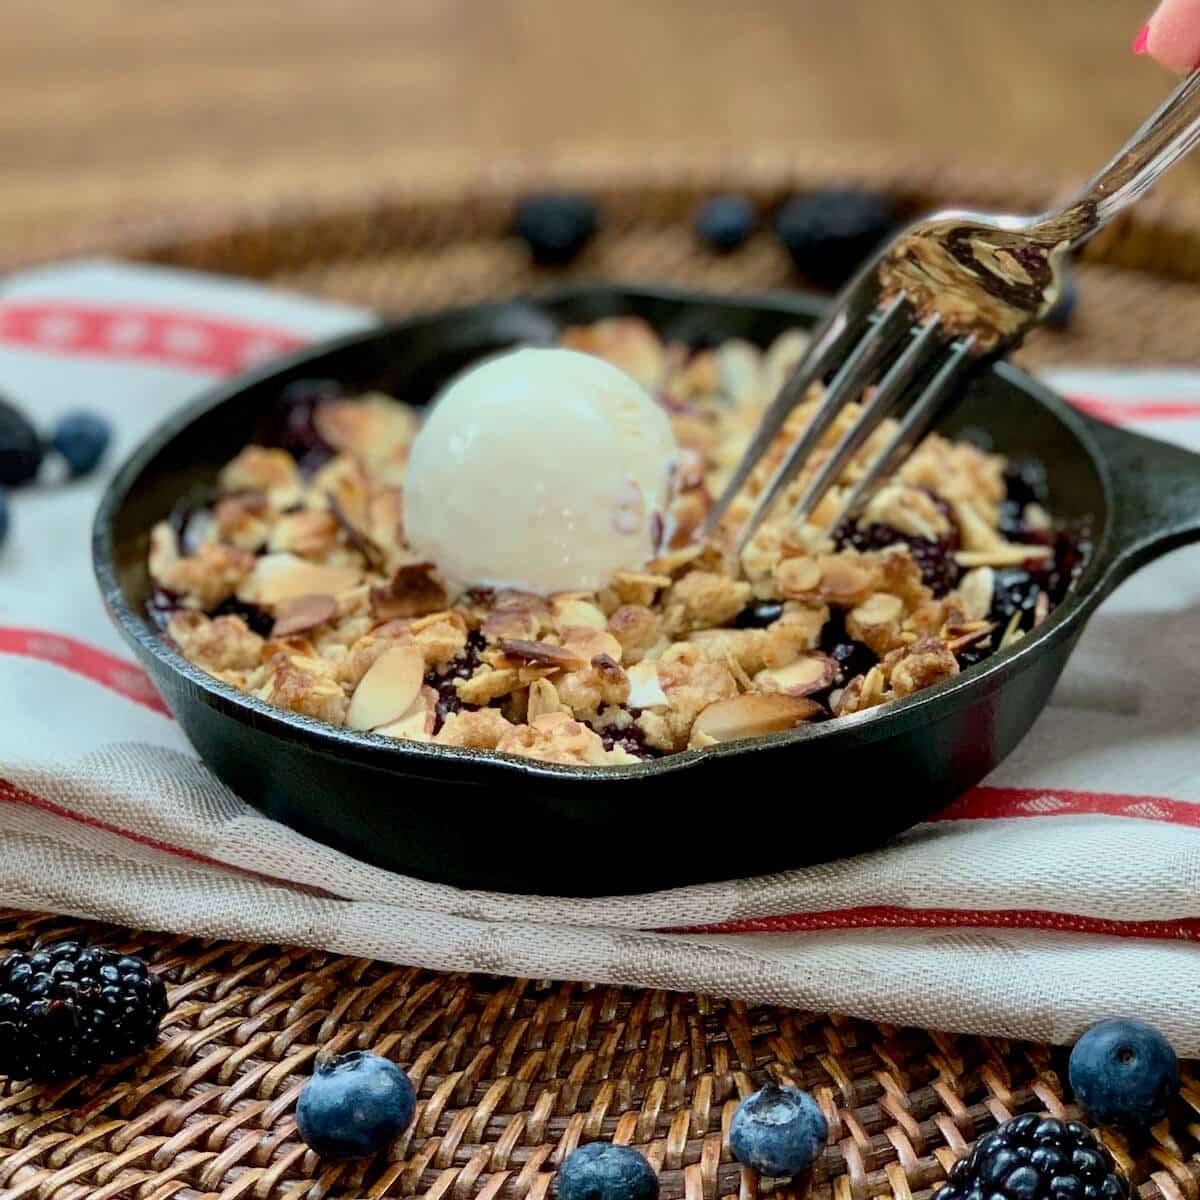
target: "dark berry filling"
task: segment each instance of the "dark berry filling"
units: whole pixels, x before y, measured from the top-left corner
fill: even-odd
[[[461,701],[456,689],[457,681],[470,678],[481,663],[481,653],[487,643],[479,631],[470,631],[464,650],[449,663],[444,671],[427,671],[424,682],[437,693],[434,734],[439,732],[447,716],[452,713],[477,710],[479,706]]]
[[[741,611],[735,620],[735,627],[740,628],[764,628],[772,624],[779,619],[783,612],[783,605],[781,601],[761,601],[753,604]]]
[[[953,555],[960,547],[960,536],[945,502],[932,491],[927,492],[949,523],[949,532],[935,540],[906,534],[886,525],[876,523],[860,529],[857,525],[844,525],[834,533],[835,541],[839,549],[850,547],[863,551],[881,550],[899,544],[905,544],[921,572],[923,582],[939,597],[948,593],[957,583],[961,573]]]
[[[622,749],[635,758],[646,761],[661,757],[663,752],[646,744],[644,732],[635,722],[622,729],[612,729],[602,733],[602,742],[606,750],[617,748]],[[640,710],[627,709],[636,718]]]
[[[166,630],[172,615],[180,607],[178,595],[154,584],[146,604],[147,614],[153,626],[162,633]]]
[[[214,618],[227,615],[240,617],[251,631],[264,638],[269,637],[275,620],[270,613],[256,605],[241,602],[235,597],[229,597],[208,614]]]
[[[304,475],[310,475],[335,456],[336,450],[325,441],[315,424],[315,413],[321,402],[343,396],[342,386],[335,380],[297,380],[284,388],[256,436],[257,444],[284,449],[294,457]]]
[[[845,611],[834,609],[822,630],[820,648],[840,665],[840,678],[833,686],[841,686],[853,678],[865,674],[878,663],[878,658],[868,646],[850,636],[845,625]]]

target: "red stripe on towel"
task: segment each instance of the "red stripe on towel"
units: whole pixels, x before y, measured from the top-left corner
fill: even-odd
[[[150,709],[169,716],[169,711],[154,688],[147,674],[137,665],[84,642],[54,632],[24,628],[0,627],[0,654],[13,654],[53,663],[95,682]]]
[[[887,906],[873,906],[850,909],[744,919],[703,926],[667,929],[661,932],[726,934],[819,932],[885,928],[930,929],[974,928],[1034,930],[1162,940],[1200,941],[1200,919],[1190,918],[1171,920],[1122,921],[1037,910],[991,910],[915,909]]]
[[[925,819],[932,821],[995,819],[1079,815],[1102,815],[1157,821],[1200,829],[1200,804],[1160,796],[1082,791],[1052,788],[1025,788],[980,786],[973,789],[945,808]]]
[[[45,353],[159,363],[204,372],[232,375],[301,345],[307,341],[287,331],[257,323],[218,318],[186,311],[134,305],[96,305],[59,301],[26,302],[14,301],[0,305],[0,343]]]

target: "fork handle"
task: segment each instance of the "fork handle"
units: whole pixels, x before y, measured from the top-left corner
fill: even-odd
[[[1100,172],[1087,184],[1077,198],[1063,209],[1039,221],[1032,232],[1044,233],[1057,244],[1067,240],[1073,249],[1086,241],[1120,212],[1140,198],[1163,173],[1200,142],[1200,69],[1185,78],[1165,101]]]

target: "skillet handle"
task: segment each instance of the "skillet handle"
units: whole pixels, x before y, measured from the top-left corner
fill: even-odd
[[[1105,595],[1144,564],[1190,542],[1200,541],[1200,455],[1174,445],[1124,430],[1085,415],[1087,427],[1111,473],[1114,493],[1114,518],[1106,573],[1097,591]]]

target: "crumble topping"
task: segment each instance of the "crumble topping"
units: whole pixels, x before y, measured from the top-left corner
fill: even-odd
[[[922,320],[935,316],[952,336],[974,336],[976,353],[985,353],[1010,340],[1052,305],[1057,295],[1054,264],[1067,250],[1067,243],[1053,246],[1036,244],[1024,236],[1007,235],[1001,231],[944,222],[932,227],[925,225],[902,237],[880,264],[879,275],[884,300],[904,292]]]
[[[737,564],[731,538],[784,452],[820,403],[819,387],[797,408],[711,543],[693,539],[779,384],[804,350],[805,334],[788,330],[764,351],[738,338],[698,352],[664,342],[642,321],[619,317],[564,332],[563,344],[608,358],[654,391],[667,411],[681,450],[673,506],[663,522],[657,556],[641,570],[619,572],[599,591],[545,595],[478,589],[457,593],[405,543],[403,489],[408,451],[419,427],[419,410],[391,397],[305,396],[269,419],[260,445],[248,445],[219,473],[215,495],[156,525],[150,538],[151,614],[189,660],[219,679],[272,704],[344,727],[415,741],[503,752],[554,763],[619,764],[791,728],[873,708],[950,678],[1036,626],[1065,595],[1086,556],[1087,543],[1054,526],[1036,472],[966,442],[930,435],[850,527],[829,528],[842,500],[895,427],[888,424],[869,439],[810,522],[798,526],[788,515],[797,497],[860,409],[848,405]]]

